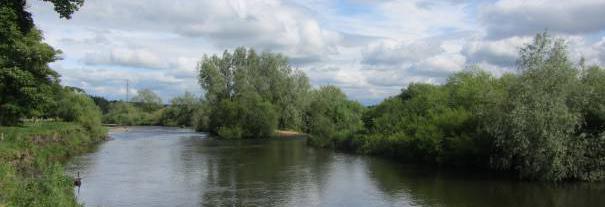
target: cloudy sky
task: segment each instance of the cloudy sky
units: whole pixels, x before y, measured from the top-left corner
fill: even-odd
[[[219,54],[226,49],[233,49],[239,46],[251,47],[261,51],[279,52],[289,56],[292,65],[306,72],[314,87],[331,84],[341,87],[351,98],[366,104],[372,104],[397,93],[410,82],[442,83],[448,75],[472,65],[477,65],[496,74],[513,71],[517,50],[531,39],[534,34],[545,30],[567,40],[574,59],[585,57],[588,63],[605,65],[605,0],[577,0],[571,1],[549,0],[500,0],[496,1],[428,0],[223,0],[216,1],[196,0],[87,0],[82,8],[69,20],[60,19],[48,3],[32,0],[29,5],[37,26],[44,31],[46,42],[63,51],[62,60],[50,65],[62,75],[63,84],[84,88],[88,93],[114,99],[124,99],[126,92],[125,83],[128,79],[131,84],[131,94],[135,94],[137,89],[148,88],[154,90],[166,101],[187,91],[203,94],[196,81],[196,64],[204,54]]]

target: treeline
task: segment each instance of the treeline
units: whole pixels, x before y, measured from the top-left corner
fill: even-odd
[[[109,101],[102,97],[92,97],[96,104],[100,107],[103,112],[103,123],[110,124],[114,124],[126,126],[145,125],[153,125],[183,127],[191,127],[195,125],[194,115],[200,110],[203,109],[200,98],[195,96],[189,92],[185,92],[183,95],[173,98],[168,105],[163,104],[162,99],[152,91],[148,89],[143,89],[138,91],[137,95],[127,102],[123,101]]]
[[[271,136],[275,129],[289,129],[309,133],[309,143],[316,146],[329,147],[360,153],[386,156],[405,162],[414,162],[442,166],[462,166],[514,172],[524,179],[557,181],[566,180],[601,180],[605,174],[605,70],[597,66],[586,67],[584,63],[574,64],[569,59],[564,41],[553,38],[544,33],[537,35],[533,42],[520,50],[516,73],[510,73],[497,77],[476,67],[451,75],[445,84],[439,85],[412,83],[396,96],[388,98],[376,106],[364,107],[357,102],[348,100],[345,94],[336,87],[328,86],[312,89],[305,74],[289,66],[286,58],[278,54],[264,53],[259,55],[252,49],[239,48],[232,53],[227,51],[221,56],[204,57],[199,66],[199,83],[206,93],[193,118],[196,129],[210,132],[224,138],[259,138]]]
[[[161,107],[160,98],[142,94],[148,98],[136,97],[137,103],[111,103],[103,120],[121,123],[190,126],[200,131],[207,131],[220,137],[229,139],[270,137],[278,129],[301,131],[309,135],[308,141],[311,145],[334,148],[359,153],[386,156],[405,162],[413,162],[441,166],[471,167],[512,172],[524,179],[557,181],[568,180],[602,180],[605,174],[605,70],[597,66],[586,66],[582,63],[574,64],[569,60],[565,43],[546,34],[538,34],[533,42],[520,50],[516,73],[510,73],[497,77],[476,67],[451,75],[443,85],[413,83],[404,88],[400,94],[386,99],[376,106],[365,107],[350,99],[336,86],[323,86],[313,90],[305,73],[291,67],[284,56],[271,53],[258,54],[252,49],[239,48],[232,52],[227,51],[221,56],[205,56],[199,64],[199,82],[206,95],[201,99],[189,94],[176,98],[169,107]]]
[[[387,156],[405,162],[429,163],[441,166],[466,166],[514,172],[524,179],[557,181],[568,180],[601,180],[605,175],[605,69],[595,66],[587,67],[582,63],[576,65],[570,61],[563,41],[555,39],[544,33],[537,35],[533,42],[521,49],[517,72],[496,77],[479,69],[471,69],[451,75],[444,85],[412,83],[398,95],[387,99],[378,105],[371,107],[364,113],[353,110],[342,112],[364,123],[362,128],[351,124],[347,135],[339,135],[344,131],[336,131],[329,133],[318,133],[311,129],[310,143],[321,146],[328,146],[360,153]],[[323,124],[316,124],[317,128],[323,128]]]

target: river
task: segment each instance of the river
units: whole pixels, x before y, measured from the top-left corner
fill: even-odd
[[[75,189],[79,201],[88,206],[267,206],[470,206],[605,206],[605,183],[573,183],[559,184],[524,182],[483,172],[461,171],[443,171],[400,164],[394,161],[375,157],[346,154],[306,146],[304,138],[286,138],[263,140],[226,141],[209,138],[207,134],[184,129],[163,127],[132,127],[127,131],[109,133],[112,139],[100,145],[95,152],[76,157],[69,162],[66,169],[67,173],[74,176],[79,172],[82,179],[82,187]]]

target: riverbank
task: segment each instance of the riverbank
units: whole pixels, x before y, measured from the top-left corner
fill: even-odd
[[[107,129],[97,130],[89,130],[78,123],[64,122],[40,122],[36,123],[27,123],[19,127],[0,127],[0,206],[79,206],[73,192],[73,179],[63,173],[63,163],[71,157],[89,151],[106,138]]]
[[[275,130],[274,135],[275,137],[280,138],[285,138],[298,137],[305,136],[307,135],[301,132],[294,131],[288,130]]]
[[[123,132],[127,132],[131,126],[113,126],[109,127],[106,128],[108,128],[108,132],[112,133]]]

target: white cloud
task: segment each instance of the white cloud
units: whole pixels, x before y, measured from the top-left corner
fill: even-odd
[[[439,40],[431,38],[412,42],[404,42],[384,41],[374,45],[369,45],[363,54],[362,62],[366,69],[377,70],[389,70],[391,73],[399,71],[399,75],[392,75],[386,79],[400,78],[403,81],[407,79],[401,77],[403,72],[407,76],[427,76],[433,78],[426,78],[432,80],[441,79],[445,76],[464,68],[466,57],[461,54],[461,47],[457,41]],[[400,82],[391,80],[379,81],[386,83]],[[402,83],[408,83],[407,81]]]
[[[501,67],[513,67],[518,56],[518,50],[531,41],[531,37],[521,37],[515,36],[510,38],[492,41],[493,40],[478,40],[468,41],[464,47],[462,53],[468,57],[468,63],[475,64],[487,63],[500,66]]]
[[[63,84],[82,88],[86,89],[88,93],[99,96],[103,96],[115,99],[123,99],[126,94],[126,81],[128,80],[130,84],[130,94],[134,94],[137,90],[145,88],[150,89],[159,94],[165,102],[176,96],[181,94],[185,91],[200,92],[195,77],[181,78],[158,71],[120,70],[116,70],[112,69],[91,67],[75,68],[68,67],[58,64],[52,64],[54,68],[63,75],[62,80]]]
[[[86,53],[83,59],[83,63],[91,65],[115,65],[135,67],[150,68],[155,69],[162,68],[166,67],[166,66],[159,57],[155,54],[147,50],[141,49],[127,49],[119,48],[104,52],[99,51]]]
[[[599,32],[605,30],[605,12],[602,11],[605,7],[605,1],[599,0],[577,0],[571,1],[549,0],[525,1],[527,0],[500,0],[493,4],[484,7],[481,16],[482,21],[486,28],[488,37],[493,38],[499,38],[508,37],[516,35],[530,35],[547,30],[559,33],[570,34],[578,34]]]
[[[510,70],[514,65],[518,49],[536,33],[548,29],[568,40],[574,61],[583,55],[589,64],[605,64],[605,23],[603,14],[604,2],[584,0],[574,1],[532,1],[512,0],[488,1],[370,0],[339,1],[335,0],[241,0],[207,1],[132,0],[128,1],[112,0],[95,1],[90,0],[69,20],[60,20],[47,1],[30,1],[36,24],[44,31],[47,42],[63,52],[63,60],[53,65],[62,75],[63,83],[85,88],[89,92],[115,98],[122,96],[125,79],[131,80],[134,88],[150,88],[157,92],[166,100],[187,90],[201,93],[197,81],[196,64],[204,54],[220,54],[226,49],[231,50],[239,46],[252,47],[260,51],[278,52],[288,56],[292,65],[306,72],[314,86],[331,84],[341,87],[351,97],[366,103],[375,103],[381,99],[395,94],[412,82],[442,83],[448,75],[474,63],[497,74]]]
[[[586,59],[585,60],[585,64],[590,65],[601,65],[601,66],[605,65],[605,37],[601,37],[600,41],[592,42],[587,41],[584,37],[580,36],[571,36],[566,38],[565,39],[569,47],[570,52],[572,60],[578,61],[582,58]]]
[[[403,42],[399,42],[391,40],[385,40],[372,44],[368,45],[367,49],[363,51],[363,58],[362,63],[369,65],[400,65],[408,63],[414,63],[443,52],[443,50],[438,42],[425,41]]]
[[[600,42],[596,43],[594,47],[599,53],[598,60],[600,61],[597,63],[593,63],[596,64],[605,65],[605,38],[603,38]]]

